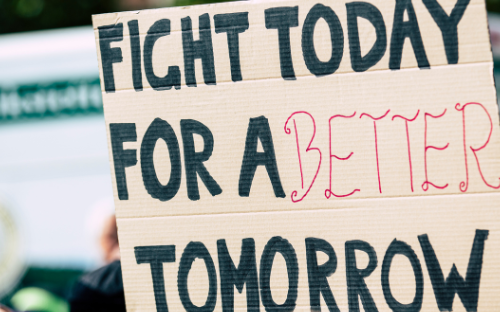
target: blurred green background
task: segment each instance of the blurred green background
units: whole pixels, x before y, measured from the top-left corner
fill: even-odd
[[[47,29],[87,25],[91,24],[91,15],[95,14],[131,10],[171,6],[180,6],[207,3],[216,2],[223,2],[215,0],[0,0],[0,34]],[[486,0],[488,12],[493,12],[500,13],[500,0]]]
[[[39,301],[38,311],[66,312],[68,307],[55,308],[59,301],[66,297],[71,284],[84,272],[93,269],[99,264],[96,260],[97,254],[82,257],[94,242],[84,235],[84,221],[93,219],[88,216],[93,212],[92,203],[102,197],[111,196],[111,179],[109,168],[93,34],[91,27],[61,29],[89,25],[93,14],[174,6],[181,6],[225,1],[217,0],[0,0],[0,35],[19,33],[0,37],[0,140],[3,146],[0,156],[0,195],[7,194],[12,201],[11,212],[18,215],[19,231],[24,237],[26,253],[22,269],[16,282],[3,293],[0,286],[0,302],[14,307],[15,301],[25,301],[29,297]],[[490,30],[495,66],[495,78],[500,82],[500,14],[500,0],[486,0],[489,16]],[[41,110],[22,110],[41,98],[37,105],[43,106]],[[19,148],[18,141],[29,139],[32,147],[27,143],[24,149]],[[2,258],[2,223],[0,218],[0,261]],[[26,34],[20,33],[61,28],[57,31]],[[59,108],[52,109],[51,102],[55,97]],[[48,143],[44,137],[50,136],[54,138],[52,143]],[[37,171],[32,168],[50,169],[51,175],[41,169]],[[21,61],[16,59],[20,55],[26,58]],[[42,305],[55,307],[42,309]],[[69,144],[77,141],[79,146]],[[50,292],[50,296],[42,291]]]
[[[180,6],[216,2],[223,2],[214,0],[0,0],[0,34],[68,27],[87,25],[91,25],[91,15],[103,13],[152,8],[171,6]]]

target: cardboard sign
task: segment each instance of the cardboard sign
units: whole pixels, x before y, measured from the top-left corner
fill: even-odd
[[[498,311],[500,282],[500,132],[485,6],[483,0],[309,1],[283,1],[243,2],[98,15],[93,18],[101,78],[128,311],[248,312],[335,311]]]

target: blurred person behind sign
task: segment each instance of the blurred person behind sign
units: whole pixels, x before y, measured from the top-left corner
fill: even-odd
[[[112,215],[106,220],[100,240],[100,244],[103,252],[103,257],[107,264],[99,269],[96,270],[81,277],[74,286],[69,297],[70,307],[71,312],[89,311],[126,312],[121,269],[120,257],[115,215]]]

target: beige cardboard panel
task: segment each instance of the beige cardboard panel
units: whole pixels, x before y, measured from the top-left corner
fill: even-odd
[[[214,138],[214,152],[205,165],[224,192],[213,198],[199,179],[200,201],[190,201],[187,196],[184,167],[180,189],[172,200],[163,203],[148,194],[143,183],[140,163],[126,169],[129,200],[121,201],[116,197],[118,217],[136,217],[257,211],[355,207],[362,199],[386,197],[461,194],[465,189],[465,185],[460,188],[461,182],[468,182],[466,193],[493,192],[500,182],[500,138],[497,109],[490,64],[476,64],[434,68],[430,70],[381,71],[363,74],[335,75],[321,78],[304,77],[292,82],[279,79],[185,89],[181,92],[161,92],[151,91],[104,94],[106,123],[137,123],[137,142],[124,143],[124,149],[136,149],[139,157],[142,139],[151,122],[158,117],[168,121],[176,133],[183,157],[180,119],[194,119],[203,123],[212,131]],[[238,186],[249,119],[262,115],[268,118],[272,133],[280,177],[287,198],[276,198],[266,170],[261,166],[257,169],[249,197],[239,197]],[[159,139],[155,152],[155,168],[161,182],[166,184],[170,176],[170,162],[166,144]],[[475,101],[483,105],[470,105],[465,108],[465,125],[467,160],[465,163],[463,117],[456,104],[464,104]],[[412,118],[418,113],[417,119],[408,123],[412,168],[411,175],[405,121],[395,115]],[[314,130],[313,121],[310,116],[315,120],[316,132],[311,147],[321,150],[321,166],[317,149],[306,152]],[[376,122],[377,142],[375,146],[374,121],[362,113],[377,117],[384,115],[389,110],[387,116]],[[347,197],[325,196],[325,190],[330,189],[330,179],[332,192],[337,195],[346,195],[356,189],[360,190]],[[476,153],[481,172],[470,146],[478,148],[487,142],[486,147]],[[349,116],[356,112],[353,118],[335,118],[329,123],[329,118],[339,114]],[[444,189],[424,185],[427,166],[427,180]],[[293,112],[308,112],[293,115],[287,124],[290,134],[285,133],[285,124]],[[291,197],[295,190],[294,202],[303,197],[311,184],[310,190],[302,201],[294,203]],[[301,163],[298,154],[294,123],[297,129]],[[330,153],[344,159],[352,153],[348,160],[330,159]],[[433,118],[425,113],[437,116],[446,111],[442,118]],[[438,147],[449,146],[443,150],[432,149]],[[202,146],[201,140],[195,145]]]
[[[305,244],[305,238],[310,237],[325,239],[334,247],[338,262],[336,272],[328,278],[329,283],[340,311],[348,311],[345,263],[345,242],[351,240],[364,240],[374,247],[378,260],[377,269],[365,280],[379,311],[391,311],[385,301],[381,286],[381,268],[387,248],[395,238],[410,245],[419,259],[424,279],[424,293],[422,311],[438,311],[427,267],[418,239],[419,235],[427,234],[446,278],[454,263],[461,276],[465,278],[476,229],[489,230],[489,235],[485,243],[480,286],[478,311],[499,311],[500,299],[497,293],[500,286],[500,268],[498,262],[500,246],[500,215],[498,211],[499,194],[472,194],[463,196],[450,196],[380,199],[378,209],[369,203],[359,203],[359,209],[301,211],[275,213],[271,212],[185,217],[118,219],[123,271],[128,311],[155,311],[155,306],[150,268],[148,264],[137,265],[133,250],[134,246],[161,245],[176,245],[176,262],[163,264],[166,295],[169,311],[184,311],[177,289],[177,275],[180,259],[186,245],[192,241],[202,242],[208,250],[214,262],[217,273],[217,304],[214,311],[221,312],[220,281],[216,243],[218,239],[225,239],[234,264],[239,264],[242,238],[254,238],[258,272],[264,246],[273,236],[280,236],[288,240],[295,250],[299,267],[299,285],[296,311],[310,311]],[[408,259],[400,255],[394,258],[389,277],[393,294],[401,303],[410,303],[415,293],[415,279]],[[204,305],[208,291],[207,273],[203,261],[197,259],[188,275],[188,287],[191,300],[198,306]],[[285,262],[279,254],[275,257],[271,277],[272,296],[277,303],[285,301],[288,284]],[[235,290],[235,311],[246,311],[245,289],[241,295]],[[357,255],[357,266],[362,269],[367,265],[368,257],[360,251]],[[460,299],[455,295],[453,311],[465,311]],[[319,263],[326,261],[326,256],[318,251]],[[323,300],[322,309],[327,310]]]
[[[255,1],[253,2],[239,2],[188,7],[128,12],[99,15],[92,17],[96,31],[96,44],[99,48],[98,26],[123,23],[124,36],[121,42],[112,42],[111,46],[122,48],[123,62],[113,64],[116,90],[133,90],[131,70],[131,56],[129,32],[127,21],[138,19],[141,36],[141,49],[143,48],[145,35],[153,23],[161,19],[169,19],[171,23],[171,34],[157,40],[153,52],[153,63],[155,74],[161,77],[167,74],[169,66],[180,66],[183,87],[182,91],[168,91],[178,93],[185,93],[184,66],[181,30],[181,18],[191,17],[194,33],[194,40],[198,38],[197,28],[199,15],[210,13],[212,31],[212,35],[217,83],[231,82],[231,78],[227,37],[225,33],[215,34],[213,15],[237,12],[249,12],[250,29],[239,35],[240,53],[243,80],[247,81],[274,78],[281,79],[277,29],[266,29],[264,11],[268,8],[287,6],[299,6],[299,26],[290,28],[291,53],[296,77],[312,76],[305,63],[302,50],[302,27],[308,13],[318,1]],[[486,12],[483,0],[471,0],[458,26],[459,64],[465,64],[492,61],[486,18]],[[426,54],[431,67],[439,66],[448,64],[445,53],[441,31],[424,5],[421,1],[412,1],[414,6]],[[350,59],[346,9],[346,4],[352,1],[323,1],[323,5],[331,7],[338,17],[342,25],[344,37],[344,52],[340,66],[334,75],[353,72]],[[384,56],[370,71],[388,69],[395,1],[374,0],[369,2],[381,11],[386,26],[387,46]],[[316,52],[320,60],[325,61],[329,60],[332,47],[329,30],[325,21],[319,20],[316,26],[314,42]],[[375,41],[375,31],[372,25],[363,18],[359,18],[358,24],[360,36],[362,55],[366,54]],[[401,68],[415,68],[417,64],[410,40],[406,39],[404,47]],[[438,1],[448,15],[456,4],[454,0]],[[203,84],[201,61],[197,60],[196,65],[196,78],[199,86]],[[150,87],[143,69],[143,83],[145,88]],[[98,58],[101,63],[100,51],[98,47]]]
[[[192,241],[204,242],[219,272],[216,241],[225,238],[232,258],[238,264],[242,238],[255,239],[258,266],[265,244],[274,236],[283,236],[294,246],[299,264],[299,285],[296,311],[310,311],[305,238],[315,237],[327,240],[334,247],[338,261],[337,271],[328,280],[340,310],[348,311],[346,278],[345,241],[364,240],[374,246],[378,259],[378,267],[366,280],[379,311],[390,311],[381,288],[381,268],[386,250],[395,238],[411,245],[422,266],[424,281],[423,311],[438,310],[418,236],[427,233],[446,277],[454,263],[461,275],[465,276],[476,230],[489,230],[485,245],[478,311],[497,311],[500,305],[497,293],[499,286],[500,215],[498,211],[500,180],[500,140],[498,112],[484,0],[471,0],[458,26],[459,58],[457,65],[448,65],[441,32],[421,0],[413,2],[430,69],[418,69],[410,40],[405,41],[400,71],[388,70],[395,2],[369,1],[381,11],[386,25],[388,44],[383,58],[366,73],[354,73],[351,64],[345,1],[322,2],[337,14],[343,29],[344,45],[343,58],[335,74],[317,78],[307,69],[302,52],[302,25],[315,1],[255,1],[99,15],[93,17],[98,47],[99,26],[124,24],[123,40],[110,45],[121,49],[124,61],[113,64],[116,92],[103,94],[107,128],[113,123],[134,123],[137,131],[137,142],[124,143],[123,148],[137,151],[138,164],[125,169],[129,200],[118,200],[112,151],[108,132],[126,298],[128,311],[155,311],[155,301],[149,264],[137,264],[133,247],[153,245],[176,245],[176,262],[163,264],[167,300],[170,311],[184,311],[177,289],[177,269],[185,246]],[[165,120],[172,126],[179,142],[182,171],[181,185],[175,197],[165,203],[151,197],[144,186],[141,168],[141,145],[145,132],[156,117]],[[127,23],[135,18],[139,23],[141,47],[152,24],[161,19],[171,20],[171,34],[158,40],[153,51],[153,65],[156,76],[165,76],[170,66],[180,66],[182,85],[180,90],[155,91],[150,88],[142,65],[144,91],[133,90],[130,39]],[[239,197],[238,186],[249,120],[261,116],[267,118],[272,134],[279,173],[286,198],[276,198],[266,170],[261,166],[257,169],[249,197]],[[224,191],[213,198],[199,178],[200,201],[188,200],[180,121],[184,119],[194,119],[207,126],[214,136],[214,151],[205,166]],[[201,61],[196,61],[197,88],[186,87],[184,75],[181,18],[191,17],[196,41],[199,15],[210,14],[217,86],[207,86],[203,81]],[[299,27],[290,28],[291,53],[297,80],[286,81],[281,77],[277,30],[265,28],[265,9],[281,6],[299,6]],[[226,34],[215,34],[213,15],[232,12],[249,12],[250,28],[239,36],[243,82],[232,83]],[[415,280],[407,258],[395,256],[389,277],[393,295],[403,303],[411,303],[415,291]],[[202,261],[196,260],[188,277],[190,297],[195,305],[203,306],[208,292],[208,280]],[[279,303],[285,301],[288,281],[284,258],[278,255],[275,259],[271,277],[272,297]],[[157,140],[153,158],[156,174],[162,185],[168,182],[171,169],[169,153],[165,142]],[[320,60],[328,60],[332,50],[327,24],[321,20],[317,23],[314,38],[315,49]],[[371,24],[358,18],[362,54],[366,53],[375,40],[375,32]],[[245,294],[236,293],[235,311],[247,310]],[[456,0],[439,1],[448,15],[454,7]],[[367,265],[368,257],[361,252],[356,255],[359,269]],[[456,295],[452,311],[466,311]],[[196,150],[201,150],[203,140],[195,136]],[[219,289],[215,311],[222,311]],[[318,254],[321,263],[327,258]]]

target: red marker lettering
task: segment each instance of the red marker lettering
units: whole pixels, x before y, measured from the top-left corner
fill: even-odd
[[[412,161],[411,156],[410,139],[409,135],[408,122],[412,122],[413,121],[417,118],[419,114],[419,110],[418,110],[415,116],[411,119],[409,119],[400,115],[394,115],[392,118],[393,121],[396,118],[400,118],[405,120],[406,132],[407,141],[408,155],[409,161],[410,179],[411,191],[414,192],[413,183]]]
[[[330,170],[329,187],[330,188],[325,190],[325,196],[328,200],[332,195],[336,197],[347,197],[352,195],[356,192],[360,191],[360,189],[356,189],[351,192],[348,194],[342,195],[338,195],[332,192],[332,168],[333,166],[332,161],[332,157],[342,161],[347,160],[353,155],[353,151],[346,157],[342,158],[336,155],[332,155],[332,136],[331,123],[333,119],[338,117],[343,118],[352,118],[356,115],[356,111],[350,116],[340,115],[336,115],[332,116],[329,120],[329,143],[330,165]]]
[[[378,153],[378,149],[377,134],[376,121],[381,119],[387,116],[387,115],[390,111],[390,108],[385,114],[379,117],[373,117],[370,115],[366,113],[362,113],[360,116],[361,119],[364,116],[366,116],[372,119],[373,121],[374,126],[375,144],[376,158],[377,168],[378,180],[379,188],[379,192],[382,193],[380,177],[379,162]]]
[[[436,119],[443,117],[447,110],[445,109],[441,115],[435,116],[428,113],[424,114],[425,129],[424,136],[424,159],[425,177],[425,181],[422,185],[422,189],[425,191],[428,191],[430,185],[434,187],[439,189],[443,189],[447,187],[448,183],[447,184],[443,186],[439,186],[429,181],[428,177],[427,162],[427,153],[428,149],[444,150],[445,149],[449,146],[449,142],[443,147],[428,146],[427,143],[427,116],[429,116]]]
[[[313,133],[306,150],[306,153],[312,150],[316,150],[319,154],[319,161],[317,169],[313,179],[312,179],[311,183],[302,197],[298,198],[298,191],[296,190],[292,192],[291,197],[292,202],[296,203],[301,201],[305,198],[312,187],[319,172],[321,164],[322,157],[320,149],[315,147],[310,147],[313,141],[316,133],[316,128],[315,121],[312,115],[307,112],[303,111],[299,111],[291,114],[287,120],[285,124],[284,129],[286,134],[291,134],[291,130],[288,125],[289,121],[297,114],[304,114],[310,117],[312,121],[313,125]],[[300,170],[301,178],[301,185],[303,191],[304,189],[304,177],[303,172],[301,155],[298,134],[298,130],[295,119],[293,119],[297,149]]]
[[[469,180],[467,157],[466,131],[465,118],[465,108],[470,105],[477,105],[481,107],[484,111],[489,119],[490,125],[490,131],[487,139],[485,143],[480,147],[476,148],[469,146],[475,157],[479,172],[482,179],[485,184],[489,187],[495,189],[500,189],[500,183],[498,186],[494,186],[488,183],[485,178],[481,169],[477,154],[476,153],[486,147],[490,141],[493,129],[493,125],[492,120],[490,115],[486,109],[483,105],[479,103],[472,102],[466,104],[462,106],[458,103],[455,107],[455,109],[462,112],[463,128],[463,139],[464,153],[465,163],[466,177],[466,181],[462,181],[460,184],[460,189],[462,192],[466,192],[468,188]]]

